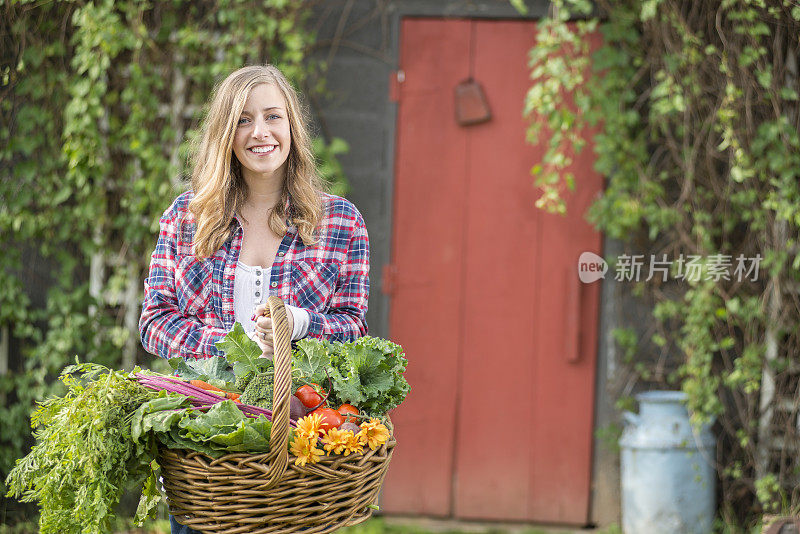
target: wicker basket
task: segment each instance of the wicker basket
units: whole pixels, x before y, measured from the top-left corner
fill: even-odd
[[[294,457],[288,453],[291,345],[284,303],[275,296],[268,299],[269,314],[273,317],[275,378],[273,421],[269,451],[262,454],[240,453],[230,454],[215,460],[199,452],[160,447],[158,461],[162,468],[164,486],[170,511],[180,523],[208,534],[325,533],[366,520],[373,510],[396,442],[392,435],[384,445],[374,451],[368,448],[361,454],[323,456],[318,463],[295,466]]]

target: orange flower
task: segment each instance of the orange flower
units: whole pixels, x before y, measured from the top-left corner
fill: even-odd
[[[324,432],[322,440],[325,449],[328,453],[332,452],[338,454],[342,452],[347,443],[346,432],[336,428],[332,428]]]
[[[295,431],[298,435],[311,439],[312,438],[316,439],[318,436],[321,429],[322,419],[319,414],[312,414],[301,418],[298,420],[297,427]]]
[[[389,432],[386,426],[385,426],[376,419],[370,419],[370,422],[365,422],[360,425],[362,430],[358,435],[363,435],[362,439],[364,443],[368,445],[372,451],[376,449],[387,441],[389,437]]]
[[[291,444],[290,452],[296,457],[295,464],[299,466],[304,466],[307,462],[312,464],[318,462],[323,453],[323,451],[315,447],[316,443],[316,436],[312,440],[307,437],[299,435],[295,435],[295,437]]]

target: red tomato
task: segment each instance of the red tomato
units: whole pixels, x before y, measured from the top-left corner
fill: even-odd
[[[344,421],[342,415],[334,409],[327,407],[321,407],[311,412],[311,415],[318,414],[322,419],[321,430],[329,430],[332,428],[338,428]]]
[[[295,396],[298,397],[304,406],[309,409],[318,407],[323,400],[323,398],[311,385],[303,385],[295,392]]]
[[[338,408],[338,412],[343,416],[345,422],[357,422],[357,419],[353,417],[348,417],[348,415],[359,415],[359,410],[354,406],[350,404],[343,404]]]

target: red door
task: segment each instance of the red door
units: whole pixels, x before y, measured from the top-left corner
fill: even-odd
[[[548,215],[533,207],[537,196],[529,170],[543,156],[543,149],[525,145],[526,124],[520,112],[529,83],[526,54],[535,41],[535,23],[526,21],[486,21],[423,19],[402,20],[400,67],[406,75],[399,92],[392,256],[394,279],[391,290],[390,337],[404,346],[409,362],[407,377],[413,388],[405,403],[392,414],[399,443],[385,482],[381,505],[383,511],[463,518],[532,521],[584,524],[588,521],[599,284],[582,285],[576,272],[581,251],[601,252],[601,236],[583,219],[586,209],[602,186],[602,179],[594,170],[591,149],[585,149],[575,160],[576,191],[568,199],[567,217]],[[460,127],[455,120],[454,87],[471,75],[483,86],[493,117],[488,123]]]

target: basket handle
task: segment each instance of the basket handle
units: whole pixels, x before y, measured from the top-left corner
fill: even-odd
[[[274,352],[273,356],[274,370],[273,415],[269,446],[269,451],[274,457],[270,464],[265,489],[271,488],[280,481],[288,465],[288,449],[291,383],[291,333],[289,328],[285,306],[282,300],[275,296],[270,296],[267,301],[267,305],[264,315],[272,318],[273,341]]]

